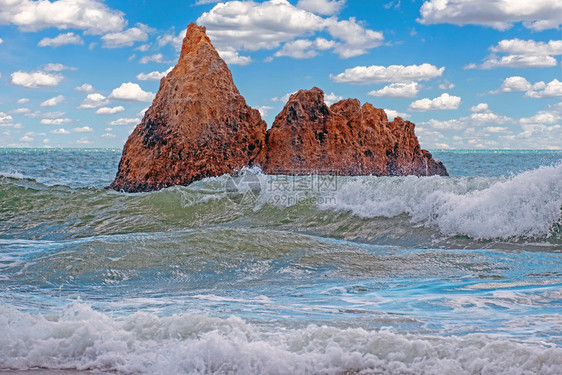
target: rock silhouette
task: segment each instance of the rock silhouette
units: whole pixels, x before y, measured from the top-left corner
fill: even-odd
[[[205,32],[205,28],[192,23],[188,27],[178,63],[170,73],[161,80],[160,88],[151,106],[126,142],[116,177],[109,188],[129,192],[151,191],[174,185],[186,185],[201,179],[235,172],[246,166],[259,166],[267,174],[321,174],[389,176],[400,175],[448,175],[443,164],[434,160],[428,151],[422,150],[414,133],[414,124],[397,117],[390,123],[384,111],[366,102],[362,107],[357,99],[343,100],[329,107],[325,104],[322,90],[315,88],[294,93],[268,131],[258,111],[248,106],[236,87],[226,63],[221,59]]]

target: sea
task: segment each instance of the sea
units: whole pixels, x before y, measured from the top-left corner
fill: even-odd
[[[300,374],[349,375],[396,374],[562,374],[562,151],[472,150],[457,151],[433,150],[433,156],[446,164],[451,177],[351,177],[320,174],[268,176],[256,168],[150,193],[125,193],[106,189],[115,176],[122,150],[104,149],[0,149],[0,373],[15,374]]]

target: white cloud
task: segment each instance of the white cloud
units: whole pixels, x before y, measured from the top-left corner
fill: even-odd
[[[490,111],[487,103],[479,103],[479,104],[470,108],[470,111],[474,113],[486,113]]]
[[[147,107],[143,109],[136,114],[136,117],[143,118],[146,112],[149,108],[150,107]]]
[[[94,0],[60,0],[56,1],[8,0],[2,0],[0,8],[0,24],[12,24],[17,26],[23,31],[36,31],[52,27],[60,29],[79,29],[91,34],[100,34],[122,30],[126,23],[122,12],[108,8],[102,1]]]
[[[11,74],[11,83],[17,85],[22,86],[28,88],[51,87],[57,86],[64,78],[61,74],[55,74],[44,71],[25,72],[21,71],[17,71]]]
[[[24,104],[28,102],[29,102],[29,98],[21,98],[17,100],[17,103],[20,104]]]
[[[72,133],[70,131],[63,128],[58,128],[60,129],[56,129],[50,132],[51,134],[62,135],[67,135]]]
[[[370,91],[367,95],[378,97],[408,98],[413,98],[418,94],[420,89],[420,85],[416,82],[411,82],[407,83],[394,83],[386,86],[381,89],[377,90]]]
[[[0,39],[0,44],[4,43],[3,42],[3,39],[1,37]]]
[[[131,28],[118,32],[113,33],[109,33],[105,35],[100,38],[104,41],[103,47],[108,48],[119,48],[123,47],[132,46],[135,42],[142,41],[146,41],[148,38],[148,33],[150,30],[150,28],[144,24],[138,23],[135,27]]]
[[[42,107],[50,107],[55,106],[59,104],[65,100],[63,99],[65,99],[63,95],[57,95],[59,96],[53,97],[51,98],[46,100],[39,105]]]
[[[283,47],[274,54],[275,57],[286,56],[298,59],[303,59],[312,58],[318,55],[318,50],[327,50],[332,48],[339,44],[334,41],[332,41],[322,38],[317,38],[316,40],[300,39],[285,43]]]
[[[296,92],[296,91],[294,92],[287,93],[281,97],[275,97],[270,100],[273,102],[278,102],[285,103],[289,100],[290,96]]]
[[[80,36],[70,32],[69,33],[61,34],[53,38],[44,37],[38,44],[39,47],[58,47],[64,45],[74,44],[83,46],[84,42]]]
[[[85,83],[80,86],[75,87],[75,91],[79,92],[90,93],[94,91],[94,87],[91,84]]]
[[[252,1],[231,1],[217,4],[211,11],[203,13],[196,22],[207,27],[207,32],[217,49],[223,51],[274,49],[285,43],[324,31],[337,40],[332,46],[335,53],[339,54],[342,59],[366,53],[368,49],[375,48],[382,44],[384,38],[382,33],[368,29],[354,18],[346,20],[339,20],[334,17],[325,18],[306,10],[296,7],[285,0],[272,0],[259,3]],[[158,40],[160,45],[172,43],[177,46],[181,45],[178,37],[169,35]],[[291,56],[288,51],[284,56]]]
[[[87,109],[98,108],[108,104],[110,102],[109,101],[106,97],[101,94],[97,93],[91,93],[93,94],[88,94],[87,96],[82,102],[78,108],[81,109]]]
[[[405,113],[390,109],[384,109],[385,113],[386,113],[389,120],[391,120],[397,117],[406,118],[410,117],[409,116],[409,114]]]
[[[93,132],[93,129],[87,126],[83,126],[85,127],[81,127],[72,129],[73,132],[78,133],[88,133]]]
[[[532,67],[537,68],[552,67],[557,65],[557,62],[555,58],[551,56],[536,56],[514,55],[508,55],[500,58],[494,57],[488,58],[484,63],[479,66],[480,69],[485,69],[485,70],[504,67],[519,68],[523,68]],[[472,66],[467,66],[467,69],[472,68]],[[478,67],[475,64],[474,67]]]
[[[0,112],[0,126],[12,126],[13,117],[9,115],[4,112]]]
[[[121,86],[113,90],[109,96],[109,98],[128,101],[133,101],[148,102],[152,101],[155,95],[154,93],[144,91],[138,84],[130,82],[126,82],[121,84]]]
[[[330,15],[337,14],[342,9],[345,4],[346,0],[299,0],[296,7],[318,14],[325,15]]]
[[[543,81],[536,83],[538,84],[533,85],[533,88],[526,92],[525,96],[533,98],[542,98],[555,97],[562,96],[562,82],[556,79],[555,79],[545,85]]]
[[[334,92],[331,92],[331,93],[324,96],[324,100],[327,105],[330,106],[335,103],[340,101],[344,99],[344,97],[334,94]]]
[[[136,48],[135,49],[139,51],[144,52],[148,51],[150,48],[150,44],[144,44],[142,45],[141,45]]]
[[[487,26],[503,31],[509,29],[516,22],[523,22],[524,27],[537,31],[558,28],[561,22],[562,4],[559,0],[516,1],[510,0],[430,0],[424,2],[420,10],[421,18],[417,21],[427,25],[431,24],[448,23],[459,25],[473,24]]]
[[[379,66],[375,65],[371,66],[359,66],[347,69],[343,72],[337,75],[330,75],[330,79],[338,83],[365,84],[396,82],[426,81],[442,75],[445,69],[444,67],[438,68],[436,66],[426,63],[419,65],[413,65],[405,66],[401,65]]]
[[[17,114],[25,114],[31,112],[30,108],[22,107],[10,111],[10,113]]]
[[[482,64],[478,65],[473,63],[466,66],[465,69],[473,69],[477,68],[484,69],[490,69],[502,67],[524,68],[529,67],[551,67],[557,65],[557,60],[553,56],[562,55],[562,41],[558,40],[553,40],[546,42],[530,40],[512,39],[501,40],[496,46],[489,47],[492,53]],[[496,53],[504,53],[508,55],[497,57]]]
[[[442,95],[438,97],[433,99],[425,98],[415,101],[410,104],[409,109],[413,111],[445,110],[453,110],[458,109],[462,98],[456,96],[452,96],[447,93],[443,93]]]
[[[35,139],[31,137],[26,135],[21,138],[20,139],[21,142],[33,142],[34,140]]]
[[[549,55],[562,55],[562,40],[553,40],[546,42],[530,40],[522,40],[515,38],[517,39],[501,40],[496,46],[490,47],[491,51],[516,55],[546,56]]]
[[[136,124],[140,123],[141,119],[137,118],[119,118],[119,119],[109,122],[109,125],[115,126],[126,125]]]
[[[83,137],[76,141],[77,144],[85,145],[93,143],[86,137]]]
[[[518,91],[526,91],[531,89],[532,85],[528,80],[523,77],[519,76],[512,76],[506,78],[498,89],[489,93],[504,93]]]
[[[273,109],[273,107],[269,106],[257,106],[253,108],[257,109],[259,111],[262,118],[266,117],[268,114],[269,110]]]
[[[72,122],[72,120],[67,118],[59,118],[53,119],[45,118],[41,120],[40,123],[46,125],[60,125],[66,123]]]
[[[150,62],[161,63],[163,62],[163,55],[160,53],[152,55],[142,57],[139,61],[139,63],[144,64],[146,64]]]
[[[103,107],[98,109],[95,113],[98,115],[109,115],[119,113],[125,110],[126,109],[122,106],[118,106],[114,107]]]
[[[440,89],[445,90],[449,90],[454,88],[455,86],[454,84],[446,80],[444,82],[438,86]]]
[[[170,67],[169,69],[163,72],[154,71],[149,73],[139,73],[136,77],[138,80],[143,81],[155,81],[159,80],[167,75],[173,68],[174,67]]]
[[[525,96],[533,98],[542,98],[562,96],[562,84],[559,80],[555,79],[548,83],[542,81],[532,84],[526,79],[520,76],[513,76],[511,77],[507,77],[502,84],[497,90],[490,91],[491,94],[525,91]]]
[[[106,133],[100,136],[103,138],[110,139],[116,138],[116,135],[111,133]]]
[[[252,62],[252,58],[249,56],[240,56],[238,52],[232,48],[224,48],[218,51],[220,56],[227,64],[232,65],[247,65]]]

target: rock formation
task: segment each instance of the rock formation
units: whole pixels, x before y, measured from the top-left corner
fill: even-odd
[[[253,163],[260,165],[264,172],[270,174],[308,174],[371,175],[385,176],[402,175],[448,175],[442,163],[436,162],[428,151],[422,150],[414,133],[414,124],[397,117],[390,123],[384,110],[375,108],[367,102],[362,107],[357,99],[343,100],[328,107],[324,101],[324,93],[316,87],[310,90],[301,90],[292,95],[282,111],[276,118],[266,137],[266,146]]]
[[[249,165],[263,147],[266,125],[258,111],[248,106],[235,85],[230,71],[211,43],[203,28],[192,23],[188,27],[178,63],[170,73],[161,80],[160,87],[151,107],[147,110],[143,119],[130,136],[125,145],[116,178],[110,186],[114,189],[132,192],[156,190],[173,185],[186,185],[194,181],[235,171]]]
[[[366,103],[362,107],[357,99],[343,100],[329,107],[324,103],[324,94],[320,89],[302,90],[292,95],[281,113],[277,116],[271,129],[266,134],[266,126],[258,111],[248,106],[234,84],[230,70],[215,50],[205,32],[205,28],[192,23],[188,27],[178,63],[170,73],[161,80],[160,88],[152,104],[125,144],[117,175],[110,188],[130,192],[151,191],[174,185],[184,185],[208,177],[232,173],[246,166],[259,165],[266,174],[309,174],[313,173],[347,175],[448,175],[443,164],[434,160],[429,152],[422,150],[414,133],[414,124],[399,118],[389,122],[384,111]]]

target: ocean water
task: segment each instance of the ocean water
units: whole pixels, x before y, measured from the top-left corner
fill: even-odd
[[[562,151],[434,151],[434,156],[446,164],[452,177],[423,177],[265,176],[257,169],[246,169],[236,176],[224,176],[150,193],[126,194],[104,189],[113,179],[120,156],[120,150],[0,150],[0,372],[28,370],[134,374],[562,374]]]

